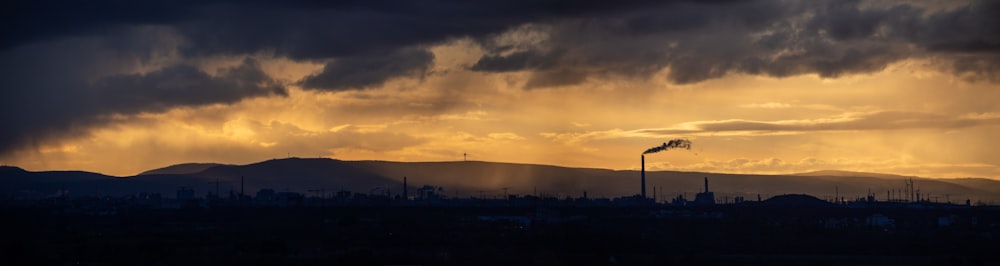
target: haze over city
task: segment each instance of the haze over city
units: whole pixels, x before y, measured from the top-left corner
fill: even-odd
[[[1000,178],[996,136],[1000,136],[1000,20],[1000,5],[990,1],[609,1],[585,2],[535,1],[416,2],[256,3],[200,2],[64,3],[55,9],[42,1],[4,4],[0,56],[3,131],[0,135],[0,163],[37,171],[71,169],[126,176],[178,163],[197,162],[243,164],[288,157],[419,162],[468,160],[638,170],[642,150],[676,137],[693,140],[692,149],[645,156],[647,170],[697,171],[723,173],[781,174],[833,169],[944,178],[967,177]]]

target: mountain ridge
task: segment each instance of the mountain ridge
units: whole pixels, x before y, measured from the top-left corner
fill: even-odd
[[[136,175],[137,176],[141,175],[164,174],[188,174],[200,172],[206,169],[217,166],[225,165],[227,164],[213,163],[181,163],[168,166],[144,171]]]
[[[869,172],[852,171],[840,170],[816,170],[818,171],[813,171],[798,173],[789,174],[789,175],[804,176],[841,176],[848,177],[846,176],[864,177],[887,178],[925,178],[927,177],[911,176],[894,174],[890,174]],[[937,179],[935,178],[927,178],[930,179]]]
[[[463,197],[484,195],[502,198],[504,191],[511,194],[540,194],[563,197],[580,197],[585,191],[593,197],[614,197],[636,195],[639,191],[639,171],[595,168],[581,168],[536,164],[472,161],[400,162],[374,160],[346,161],[327,158],[288,158],[262,161],[243,165],[232,165],[205,163],[172,165],[121,178],[86,172],[62,172],[0,171],[4,188],[0,193],[16,193],[33,190],[35,195],[49,195],[60,186],[78,184],[67,188],[80,194],[106,193],[129,194],[151,192],[171,196],[178,187],[191,187],[202,193],[238,193],[241,189],[249,195],[263,188],[296,192],[349,190],[357,193],[402,194],[403,176],[407,177],[410,194],[423,185],[442,187],[444,195]],[[738,196],[749,198],[787,194],[807,194],[826,199],[839,196],[851,199],[872,193],[879,199],[884,199],[903,187],[904,176],[828,170],[786,175],[731,174],[672,171],[647,171],[647,193],[661,199],[683,196],[691,200],[694,194],[703,191],[703,178],[709,177],[711,188],[719,199]],[[935,197],[941,201],[962,199],[1000,200],[1000,181],[984,179],[936,179],[913,177],[928,199]]]

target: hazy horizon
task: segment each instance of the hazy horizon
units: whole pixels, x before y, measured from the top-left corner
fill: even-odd
[[[170,164],[146,169],[136,173],[123,175],[118,175],[83,169],[32,169],[23,167],[16,165],[3,165],[1,166],[16,167],[32,172],[61,171],[81,171],[94,173],[117,177],[124,177],[137,176],[146,172],[168,168],[181,165],[200,164],[208,164],[230,166],[243,166],[265,162],[273,160],[294,159],[321,159],[338,160],[348,162],[378,162],[401,163],[444,163],[475,162],[505,164],[532,165],[560,167],[565,168],[588,169],[592,169],[616,171],[638,171],[642,170],[638,168],[632,169],[618,169],[584,166],[580,166],[549,164],[544,164],[525,162],[492,161],[472,160],[442,161],[401,161],[370,159],[348,160],[344,160],[336,158],[320,157],[294,157],[272,158],[245,163],[222,163],[202,161],[203,162],[187,162]],[[799,172],[775,173],[741,173],[698,171],[677,170],[669,169],[651,169],[647,167],[646,172],[682,172],[716,174],[729,175],[764,175],[787,176],[825,172],[834,172],[850,174],[858,174],[852,176],[887,175],[903,177],[913,177],[931,179],[974,179],[979,178],[983,179],[1000,181],[999,179],[984,177],[969,176],[963,177],[939,177],[929,176],[907,175],[888,173],[853,171],[838,169],[824,169],[810,170]]]

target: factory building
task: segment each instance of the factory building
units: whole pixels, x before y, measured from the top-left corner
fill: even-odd
[[[700,206],[711,206],[715,205],[714,193],[709,190],[708,180],[706,176],[704,179],[704,192],[696,194],[695,200],[694,204]]]

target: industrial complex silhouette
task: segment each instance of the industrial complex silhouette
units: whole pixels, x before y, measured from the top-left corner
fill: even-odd
[[[997,265],[1000,261],[994,253],[1000,227],[1000,207],[988,203],[990,191],[952,189],[942,201],[919,187],[938,189],[958,184],[898,177],[877,180],[902,185],[885,189],[885,197],[880,199],[869,189],[862,195],[855,195],[863,179],[855,178],[832,183],[811,183],[804,187],[831,184],[835,193],[821,198],[801,193],[774,193],[762,196],[760,188],[721,192],[712,190],[708,183],[747,188],[744,181],[778,179],[784,187],[795,178],[645,171],[645,155],[674,148],[690,148],[689,140],[673,140],[643,152],[640,171],[618,171],[477,162],[406,163],[290,158],[243,166],[205,164],[173,166],[122,179],[84,172],[31,172],[12,167],[0,167],[4,191],[0,195],[0,213],[4,220],[0,265],[72,264],[109,265],[190,263],[260,265],[287,264],[464,265],[573,265],[756,264]],[[497,171],[529,181],[490,189],[462,185],[455,176],[486,175]],[[952,201],[948,196],[962,193],[982,198]],[[652,196],[645,194],[649,177],[654,183]],[[667,183],[663,175],[680,176]],[[824,181],[836,173],[822,173]],[[691,200],[685,191],[697,191]],[[565,179],[538,176],[570,176]],[[637,176],[641,189],[633,187]],[[811,176],[793,176],[804,181]]]

